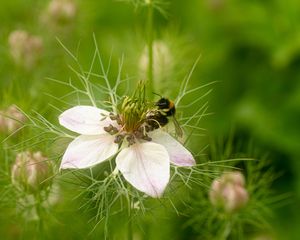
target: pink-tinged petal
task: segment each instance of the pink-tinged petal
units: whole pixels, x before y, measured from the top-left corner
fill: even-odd
[[[172,163],[179,166],[194,166],[196,163],[194,158],[190,152],[180,143],[167,133],[159,129],[149,133],[149,135],[152,139],[153,142],[163,145],[165,147],[169,154],[171,163]]]
[[[59,123],[63,126],[70,130],[80,134],[87,135],[97,135],[105,133],[104,127],[116,122],[111,121],[109,117],[104,117],[109,115],[109,112],[95,107],[89,106],[76,106],[63,112],[59,117]]]
[[[107,134],[100,135],[96,135],[90,136],[82,135],[78,137],[70,143],[63,157],[60,168],[62,169],[75,168],[81,169],[91,167],[97,164],[106,160],[116,154],[118,150],[118,144],[114,144],[114,136]]]
[[[150,196],[155,197],[160,197],[162,194],[169,181],[170,175],[170,167],[169,156],[165,148],[158,144],[150,142],[145,143],[138,143],[131,146],[122,150],[118,155],[116,159],[117,168],[121,171],[125,179],[137,189],[145,193]]]

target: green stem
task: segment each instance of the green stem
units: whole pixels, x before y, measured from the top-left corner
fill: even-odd
[[[148,34],[147,44],[148,46],[148,74],[149,88],[152,93],[154,89],[153,88],[153,5],[151,0],[150,0],[148,6],[148,16],[147,20],[148,28],[147,26]]]
[[[128,207],[128,233],[127,231],[128,237],[127,235],[128,240],[132,240],[133,238],[132,222],[131,209],[131,200],[130,196],[127,197]]]
[[[221,239],[227,240],[230,234],[231,234],[232,228],[232,220],[230,216],[229,215],[226,219],[226,224],[224,230],[222,234]]]
[[[39,191],[35,196],[35,200],[37,201],[36,204],[36,208],[38,219],[38,232],[41,236],[43,234],[43,230],[44,228],[43,223],[42,208],[41,204],[42,205],[43,200],[41,195]]]

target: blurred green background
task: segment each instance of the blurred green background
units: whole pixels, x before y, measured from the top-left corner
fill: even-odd
[[[269,156],[275,169],[282,172],[282,176],[273,185],[274,191],[291,193],[291,197],[285,205],[278,209],[274,209],[276,217],[273,223],[282,239],[295,239],[299,236],[300,210],[300,2],[296,0],[281,1],[277,0],[254,1],[240,0],[171,0],[167,6],[167,17],[156,12],[154,16],[155,39],[163,41],[170,46],[174,68],[166,73],[165,81],[174,85],[166,91],[172,98],[177,95],[179,83],[200,54],[200,60],[191,79],[191,87],[211,82],[218,81],[213,86],[213,91],[209,96],[209,112],[214,113],[203,119],[201,125],[206,128],[208,138],[222,136],[226,139],[230,131],[234,128],[235,138],[245,142],[252,141],[256,147]],[[146,42],[145,32],[146,11],[133,8],[132,4],[109,0],[76,1],[77,13],[73,21],[58,29],[50,27],[41,20],[49,1],[41,0],[0,1],[0,107],[5,108],[11,104],[15,104],[28,112],[33,109],[41,113],[51,120],[56,121],[57,113],[46,104],[51,103],[59,107],[59,103],[45,93],[60,96],[68,92],[65,87],[49,81],[47,77],[66,81],[73,74],[68,67],[72,60],[58,42],[57,37],[73,53],[78,53],[78,59],[86,70],[90,64],[95,47],[93,41],[93,32],[96,36],[103,59],[107,62],[112,55],[112,76],[116,75],[119,58],[124,55],[123,73],[137,80],[139,76],[139,60]],[[9,33],[19,28],[41,37],[44,42],[43,54],[35,69],[27,70],[15,65],[10,55],[8,43]],[[1,216],[1,234],[11,236],[8,222],[3,221],[6,216]],[[84,232],[77,235],[66,233],[66,239],[83,239]],[[53,236],[65,229],[61,225]],[[76,224],[84,224],[85,220],[81,217]],[[200,141],[207,142],[207,138],[203,137]],[[3,149],[1,158],[6,157]],[[71,231],[77,231],[73,224]],[[155,236],[148,239],[161,239]]]

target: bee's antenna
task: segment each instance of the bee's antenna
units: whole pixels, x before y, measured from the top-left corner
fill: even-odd
[[[153,94],[159,96],[161,98],[163,97],[159,94],[154,92],[152,92]]]

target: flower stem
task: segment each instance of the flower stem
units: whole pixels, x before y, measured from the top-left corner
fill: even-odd
[[[133,238],[132,222],[131,210],[132,210],[131,202],[131,198],[128,194],[127,198],[128,206],[128,229],[127,234],[128,234],[127,238],[128,240],[132,240]]]
[[[223,232],[221,238],[222,239],[227,240],[232,230],[232,221],[230,217],[228,217],[226,221],[227,221]]]
[[[153,90],[153,5],[152,0],[149,0],[148,7],[147,27],[148,35],[147,43],[148,47],[148,76],[149,86],[150,92],[153,92],[154,88]]]
[[[128,240],[132,240],[133,238],[132,223],[131,218],[130,220],[131,216],[129,219],[128,226]]]
[[[38,192],[35,196],[36,206],[36,210],[38,218],[38,224],[37,228],[38,232],[40,235],[43,234],[44,225],[43,222],[42,210],[42,206],[41,206],[43,201],[40,192]]]

